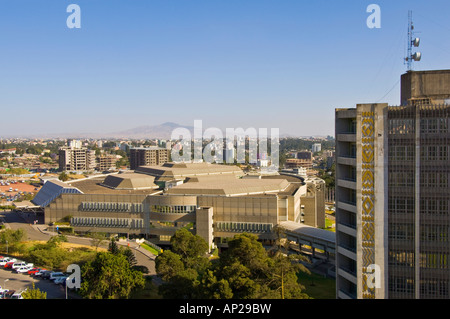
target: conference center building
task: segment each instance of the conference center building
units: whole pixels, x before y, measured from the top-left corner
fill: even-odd
[[[166,163],[158,166],[141,166],[130,172],[107,175],[64,183],[56,179],[47,181],[33,200],[34,204],[41,206],[44,210],[46,224],[64,220],[69,221],[75,232],[85,233],[96,232],[145,238],[158,245],[169,245],[171,236],[180,228],[186,228],[205,239],[211,248],[226,245],[227,240],[237,234],[246,232],[256,234],[262,240],[271,240],[275,238],[274,227],[280,223],[290,221],[301,226],[324,227],[324,182],[319,179],[306,180],[300,176],[288,175],[247,175],[238,166],[203,163]]]

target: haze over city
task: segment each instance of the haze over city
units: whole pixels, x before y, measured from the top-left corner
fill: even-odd
[[[407,70],[403,60],[406,53],[408,10],[413,10],[415,24],[422,39],[421,49],[424,57],[418,69],[444,69],[450,53],[449,43],[440,36],[450,29],[446,25],[449,2],[444,0],[426,1],[378,1],[381,11],[381,29],[371,29],[366,26],[368,1],[225,1],[200,1],[178,2],[156,1],[125,2],[121,1],[76,1],[81,9],[81,29],[69,29],[66,25],[68,1],[2,1],[0,24],[4,46],[1,55],[0,103],[3,113],[15,117],[16,121],[1,122],[0,136],[117,132],[145,125],[158,125],[167,121],[192,127],[194,119],[202,119],[205,127],[251,127],[280,128],[280,133],[298,136],[333,135],[334,108],[353,107],[356,103],[383,102],[399,105],[399,76]]]

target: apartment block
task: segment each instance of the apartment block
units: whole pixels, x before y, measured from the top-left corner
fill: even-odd
[[[63,147],[59,148],[58,154],[59,156],[59,171],[89,171],[95,169],[96,164],[95,157],[95,151],[79,146],[73,146]]]
[[[166,148],[152,147],[146,148],[130,148],[130,169],[134,170],[141,166],[161,165],[169,161],[170,155],[171,150]]]

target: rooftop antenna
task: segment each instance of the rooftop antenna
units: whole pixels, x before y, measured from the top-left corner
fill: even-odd
[[[422,54],[418,52],[413,53],[413,47],[419,47],[420,45],[420,38],[416,38],[415,36],[414,25],[412,19],[412,12],[410,9],[408,12],[408,49],[407,56],[405,59],[405,63],[406,61],[408,71],[412,71],[412,62],[415,61],[417,62],[421,60]]]

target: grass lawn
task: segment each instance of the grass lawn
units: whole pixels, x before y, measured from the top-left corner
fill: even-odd
[[[335,278],[325,278],[321,275],[313,273],[310,275],[303,273],[299,273],[299,281],[305,288],[304,292],[309,296],[314,299],[336,299],[335,282]]]
[[[143,244],[142,242],[141,247],[149,251],[155,255],[157,256],[159,253],[159,251],[158,251],[154,248],[144,243]]]

